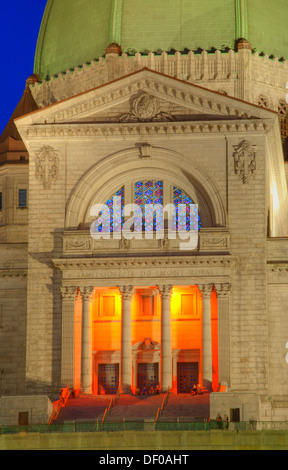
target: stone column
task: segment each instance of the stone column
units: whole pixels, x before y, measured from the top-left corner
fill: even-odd
[[[61,356],[61,387],[65,387],[68,385],[71,390],[74,386],[74,317],[75,301],[77,293],[77,287],[68,287],[61,287],[62,303],[62,347]]]
[[[95,287],[90,286],[88,287],[81,288],[82,302],[82,336],[81,359],[81,391],[86,394],[92,394],[93,369],[92,356],[92,334],[91,311],[92,294]]]
[[[122,393],[128,393],[131,391],[132,383],[132,344],[131,321],[131,303],[134,287],[130,285],[128,286],[120,286],[119,289],[121,293],[122,299],[122,310],[121,333],[121,363],[120,368],[121,372],[120,381],[120,388]]]
[[[158,287],[161,295],[161,351],[161,391],[166,392],[170,386],[172,389],[172,350],[171,327],[171,301],[172,285],[164,285]]]
[[[211,295],[213,284],[204,284],[200,285],[197,285],[202,295],[203,305],[203,319],[202,348],[202,362],[203,382],[203,386],[210,390],[212,389],[212,346],[211,323]]]
[[[222,284],[215,284],[215,290],[217,295],[218,301],[218,345],[219,379],[219,383],[223,385],[230,385],[230,337],[229,304],[229,300],[231,292],[231,284],[227,283]]]

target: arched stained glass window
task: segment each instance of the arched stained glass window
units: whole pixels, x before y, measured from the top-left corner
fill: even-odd
[[[134,184],[134,203],[141,208],[142,214],[136,214],[135,221],[135,231],[143,231],[141,230],[150,231],[158,231],[164,228],[163,211],[163,181],[152,181],[139,181]]]
[[[164,219],[167,215],[164,210],[166,206],[164,204],[164,185],[163,181],[157,180],[144,180],[133,183],[133,202],[136,207],[136,211],[134,208],[134,219],[133,232],[157,232],[163,230],[165,224]],[[168,201],[173,210],[173,215],[169,212],[172,224],[168,223],[168,228],[174,231],[184,231],[199,230],[201,227],[201,221],[198,212],[198,208],[187,194],[178,187],[172,186],[172,200]],[[105,203],[96,223],[96,231],[102,233],[121,232],[124,224],[124,194],[125,188],[123,186]]]
[[[99,213],[98,224],[98,232],[115,232],[119,231],[120,232],[123,226],[124,220],[124,187],[123,187],[115,193],[105,204],[109,211],[109,217],[105,216],[105,215],[102,211]]]
[[[192,199],[180,189],[174,186],[173,189],[173,204],[175,208],[175,217],[173,217],[173,230],[189,231],[193,229],[198,231],[201,227],[201,222],[200,217],[198,214],[198,210],[197,206],[193,203]]]

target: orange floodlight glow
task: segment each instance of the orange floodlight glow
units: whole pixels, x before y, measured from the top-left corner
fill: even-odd
[[[197,286],[175,286],[172,291],[171,300],[171,333],[173,364],[173,370],[172,391],[177,394],[177,362],[190,361],[198,363],[198,383],[202,382],[202,299]],[[118,288],[111,288],[95,289],[91,305],[92,344],[93,355],[97,354],[121,351],[121,330],[122,300]],[[136,289],[132,297],[131,308],[131,331],[132,349],[148,338],[155,343],[161,344],[161,296],[155,287]],[[211,296],[211,324],[213,381],[212,382],[213,391],[217,391],[219,386],[218,353],[218,307],[217,296],[214,289]],[[74,389],[80,388],[81,354],[81,330],[82,302],[80,294],[75,301],[74,316],[75,320],[74,341]],[[93,376],[96,383],[98,374],[98,364],[95,360],[93,364],[94,369]],[[94,382],[93,390],[96,394],[99,386]],[[134,377],[134,387],[138,377]]]

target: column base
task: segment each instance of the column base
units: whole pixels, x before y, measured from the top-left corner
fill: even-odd
[[[84,395],[93,395],[93,392],[92,387],[81,387],[80,389],[80,393]]]
[[[203,379],[203,388],[207,389],[210,392],[212,392],[212,381],[207,379]]]
[[[131,394],[132,396],[132,386],[128,385],[124,385],[119,387],[119,393],[122,394]]]

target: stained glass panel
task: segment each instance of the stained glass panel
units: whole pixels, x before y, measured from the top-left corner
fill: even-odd
[[[101,211],[99,215],[98,222],[98,232],[106,232],[121,231],[124,221],[124,187],[119,190],[105,203],[109,210],[107,214],[105,214],[105,211]]]
[[[134,198],[135,204],[141,208],[143,214],[143,218],[139,216],[135,218],[135,231],[143,231],[141,230],[150,231],[156,230],[158,231],[164,228],[163,213],[162,209],[163,205],[163,182],[151,180],[152,181],[139,181],[134,184]]]
[[[173,230],[188,231],[193,230],[199,230],[201,227],[201,220],[198,214],[198,209],[193,202],[191,198],[178,188],[174,186],[173,189],[173,203],[175,207],[176,216],[173,219]]]

